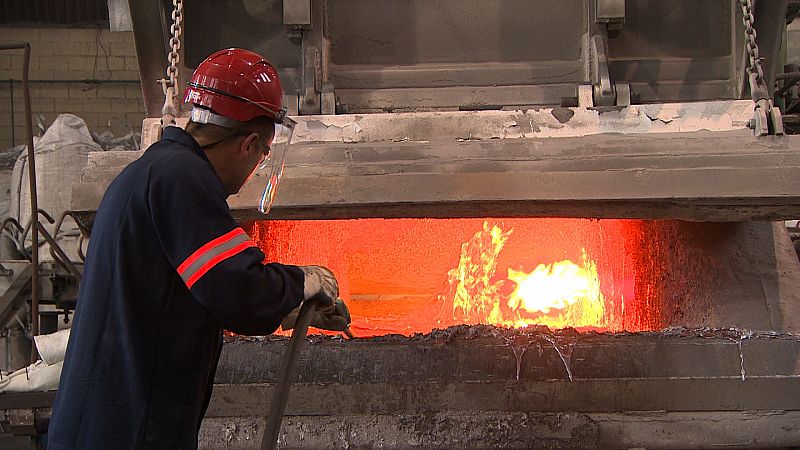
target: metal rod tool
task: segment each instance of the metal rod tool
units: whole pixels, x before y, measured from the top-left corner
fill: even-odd
[[[317,302],[324,301],[331,303],[318,295],[306,301],[302,305],[296,321],[294,329],[278,376],[277,383],[270,401],[265,430],[261,443],[261,450],[272,450],[276,449],[283,416],[287,402],[292,381],[297,377],[297,360],[310,325],[314,317]],[[355,337],[349,328],[343,332],[350,338]]]

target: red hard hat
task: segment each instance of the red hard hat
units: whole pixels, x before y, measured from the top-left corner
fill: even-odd
[[[193,73],[186,92],[184,102],[208,108],[220,115],[241,122],[245,122],[260,116],[265,116],[276,122],[281,122],[285,114],[282,104],[283,92],[276,69],[263,57],[251,51],[237,48],[231,48],[215,52],[204,60]]]

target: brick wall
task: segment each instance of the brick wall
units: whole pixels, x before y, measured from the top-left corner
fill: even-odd
[[[118,137],[133,131],[140,131],[144,112],[135,48],[131,32],[114,32],[96,29],[22,28],[0,27],[0,42],[26,41],[31,43],[30,79],[38,81],[31,84],[32,108],[35,128],[37,115],[43,115],[45,127],[60,113],[67,112],[83,117],[91,130],[100,133],[111,130]],[[21,80],[22,50],[0,51],[0,151],[12,145],[12,116],[10,79]],[[14,107],[13,122],[16,145],[24,143],[25,137],[24,107],[21,83],[13,83]]]

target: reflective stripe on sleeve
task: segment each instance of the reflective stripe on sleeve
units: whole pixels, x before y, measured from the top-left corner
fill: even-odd
[[[250,239],[242,228],[237,228],[207,243],[198,249],[183,262],[179,266],[177,270],[179,274],[189,289],[206,273],[219,263],[233,256],[250,247],[256,247],[256,244]]]

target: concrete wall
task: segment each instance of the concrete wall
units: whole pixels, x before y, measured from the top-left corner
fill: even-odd
[[[96,29],[20,28],[0,27],[0,42],[26,41],[31,43],[30,80],[38,80],[32,86],[32,106],[35,128],[37,115],[44,115],[44,123],[47,127],[59,113],[68,112],[84,117],[91,131],[101,133],[109,130],[116,136],[128,134],[131,130],[140,131],[144,112],[135,48],[132,33]],[[23,51],[0,51],[0,151],[12,145],[11,89],[9,79],[20,80],[22,73]],[[25,135],[24,108],[21,83],[13,83],[14,105],[13,123],[16,145],[24,143]]]

